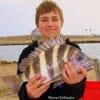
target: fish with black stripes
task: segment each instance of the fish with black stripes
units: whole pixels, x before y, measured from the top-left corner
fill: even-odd
[[[58,37],[60,38],[51,38],[47,41],[40,43],[38,47],[34,48],[36,49],[30,53],[29,56],[23,59],[22,60],[18,67],[21,72],[24,72],[20,75],[23,82],[27,81],[33,76],[37,73],[39,73],[42,75],[40,76],[45,76],[47,78],[45,82],[44,80],[44,83],[49,82],[47,81],[53,82],[55,83],[59,81],[63,82],[62,74],[61,73],[63,69],[64,64],[70,61],[72,62],[77,72],[80,73],[80,66],[81,66],[85,67],[87,71],[91,70],[93,68],[93,64],[89,57],[78,48],[77,47],[66,42],[64,38],[62,37]]]

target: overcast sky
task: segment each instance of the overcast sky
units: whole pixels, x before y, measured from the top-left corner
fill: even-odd
[[[100,0],[53,0],[56,1],[58,5],[62,8],[64,15],[64,24],[62,29],[62,33],[67,35],[68,34],[76,34],[80,35],[85,34],[95,34],[100,35]],[[35,11],[36,8],[41,1],[44,1],[42,0],[0,0],[0,36],[6,36],[11,35],[9,36],[16,35],[29,35],[36,26],[35,25],[34,19]]]

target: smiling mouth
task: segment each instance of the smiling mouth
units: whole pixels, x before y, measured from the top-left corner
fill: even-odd
[[[55,29],[48,29],[47,31],[49,32],[50,31],[55,31]]]

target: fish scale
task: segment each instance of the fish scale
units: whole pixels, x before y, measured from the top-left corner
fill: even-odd
[[[43,83],[49,82],[47,81],[56,82],[60,80],[63,81],[62,76],[60,79],[61,73],[65,62],[66,63],[71,60],[74,65],[75,69],[79,72],[80,72],[80,68],[78,68],[82,65],[80,64],[84,65],[84,66],[87,70],[88,72],[91,69],[92,63],[87,55],[81,51],[81,50],[70,44],[66,44],[65,40],[61,37],[57,38],[51,38],[51,39],[46,41],[41,44],[36,48],[35,49],[35,50],[30,53],[28,57],[23,59],[19,65],[19,70],[24,73],[26,74],[22,75],[22,79],[27,80],[33,76],[35,74],[39,72],[40,72],[41,76],[46,76],[47,78],[47,80]],[[25,78],[26,76],[26,79]]]

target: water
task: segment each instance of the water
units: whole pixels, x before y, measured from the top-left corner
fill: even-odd
[[[18,61],[19,56],[22,51],[27,45],[11,45],[9,46],[0,46],[0,58],[1,60],[14,61]],[[87,44],[79,44],[80,48],[81,46],[82,51],[86,53],[89,57],[96,58],[100,60],[100,43],[87,43],[89,44],[85,43]]]
[[[27,45],[12,45],[8,46],[0,46],[0,58],[1,60],[14,61],[18,61],[19,55],[20,55],[22,51]]]
[[[96,58],[100,60],[100,43],[87,43],[89,44],[86,43],[84,44],[79,44],[80,48],[81,46],[82,51],[86,53],[88,56],[92,58]]]

